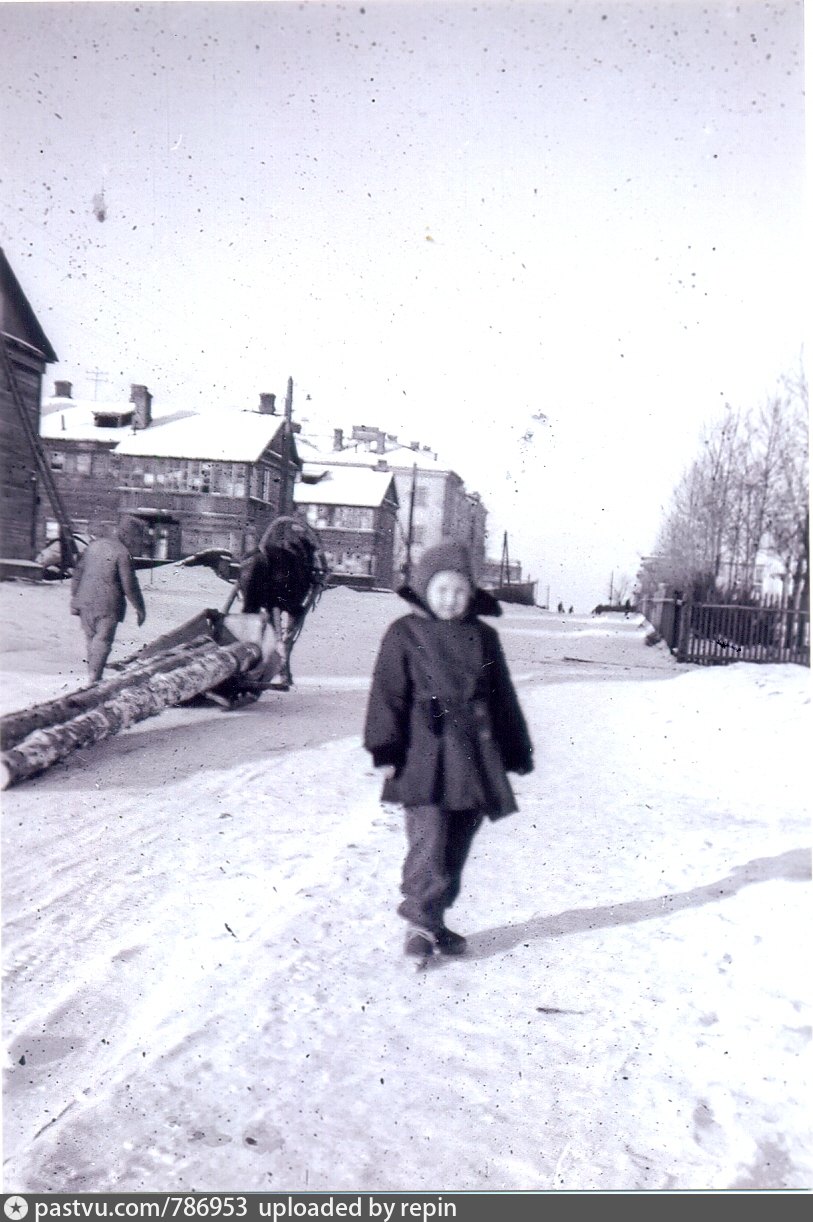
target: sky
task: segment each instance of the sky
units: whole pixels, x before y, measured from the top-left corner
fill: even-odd
[[[438,451],[488,506],[489,553],[498,558],[505,530],[511,554],[552,598],[585,610],[607,597],[612,576],[634,578],[641,555],[650,553],[673,487],[698,450],[700,430],[729,404],[757,407],[801,361],[806,326],[802,3],[623,3],[619,0],[501,0],[497,3],[69,3],[0,3],[0,31],[6,58],[0,115],[0,241],[60,359],[46,377],[72,380],[77,395],[122,398],[132,381],[149,385],[157,410],[254,408],[260,392],[294,387],[294,414],[305,430],[373,424]]]

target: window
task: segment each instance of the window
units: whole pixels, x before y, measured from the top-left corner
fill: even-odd
[[[50,469],[56,471],[62,471],[64,468],[64,454],[59,451],[50,451]]]
[[[333,515],[331,507],[323,505],[311,504],[306,507],[306,516],[308,523],[318,529],[324,529],[333,525]]]
[[[374,523],[374,514],[371,508],[348,506],[336,506],[333,515],[333,523],[337,528],[359,530],[372,530]]]
[[[91,455],[88,453],[77,453],[76,458],[76,472],[80,475],[91,475]]]

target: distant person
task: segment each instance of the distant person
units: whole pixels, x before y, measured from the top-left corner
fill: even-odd
[[[399,914],[410,923],[403,950],[420,961],[437,952],[451,956],[466,951],[466,938],[445,926],[445,913],[458,896],[463,868],[475,835],[485,816],[494,821],[518,810],[506,772],[523,775],[533,770],[533,748],[496,630],[478,617],[502,614],[498,601],[475,585],[469,551],[461,542],[445,541],[428,549],[417,563],[412,583],[397,591],[413,610],[394,621],[385,632],[375,665],[365,722],[364,743],[376,766],[386,770],[382,799],[404,805],[407,851],[403,865]]]
[[[570,605],[568,610],[568,614],[572,614],[574,613],[574,609],[573,605]]]
[[[127,600],[135,611],[138,627],[142,626],[146,617],[144,601],[133,563],[133,556],[140,552],[143,539],[143,528],[139,519],[128,515],[121,522],[114,538],[94,538],[79,558],[72,579],[71,613],[79,616],[86,639],[88,671],[91,683],[101,679],[115,636],[118,625],[124,619]]]
[[[624,603],[625,618],[629,618],[630,613],[632,609],[630,600],[628,599]]]
[[[564,604],[560,601],[558,604],[557,609],[558,613],[563,614],[564,612]]]

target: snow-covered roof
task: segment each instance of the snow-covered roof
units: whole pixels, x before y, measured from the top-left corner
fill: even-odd
[[[93,440],[113,442],[124,436],[129,426],[125,425],[120,429],[106,429],[98,427],[95,422],[95,414],[126,416],[134,413],[135,405],[130,401],[101,402],[56,396],[44,400],[41,407],[40,434],[46,440]]]
[[[155,415],[147,429],[133,430],[131,423],[109,428],[98,427],[96,420],[97,415],[132,417],[136,405],[127,400],[104,402],[55,396],[45,400],[42,405],[40,434],[45,440],[93,440],[114,443],[118,454],[220,461],[255,462],[276,435],[283,422],[281,417],[266,413],[233,411],[200,413],[191,411],[177,411],[163,415]]]
[[[201,413],[171,422],[156,430],[154,426],[132,433],[127,433],[117,448],[117,454],[128,455],[205,459],[214,461],[253,462],[257,460],[276,435],[283,422],[281,417],[259,412],[237,412],[225,411],[221,413]]]
[[[319,468],[316,464],[306,463],[302,474],[313,476],[322,471],[322,478],[316,483],[298,482],[294,488],[294,503],[299,504],[313,504],[376,507],[380,506],[392,485],[394,501],[398,502],[391,471],[381,472],[366,467],[346,468]]]
[[[442,472],[454,470],[449,464],[442,461],[435,452],[403,446],[388,447],[383,454],[361,443],[348,442],[343,449],[337,450],[327,447],[321,448],[316,440],[312,441],[300,436],[298,444],[301,456],[309,462],[335,467],[344,466],[359,466],[374,467],[383,459],[391,469],[411,469],[416,464],[419,470]]]

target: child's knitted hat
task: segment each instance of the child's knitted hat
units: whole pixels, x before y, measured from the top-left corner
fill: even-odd
[[[425,599],[428,584],[432,577],[442,571],[453,571],[462,574],[469,582],[473,592],[476,586],[469,549],[465,544],[454,540],[447,539],[426,550],[418,561],[411,584],[414,590],[421,598]]]

